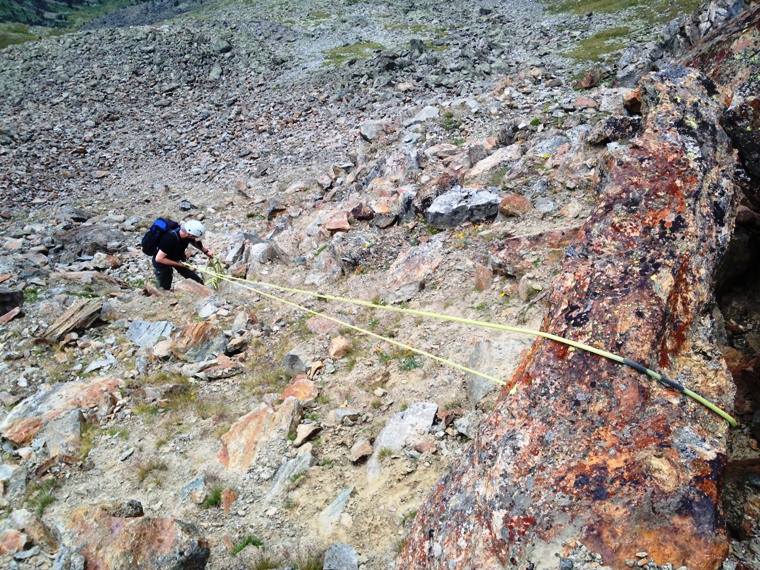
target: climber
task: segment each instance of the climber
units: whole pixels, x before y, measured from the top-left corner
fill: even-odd
[[[157,252],[152,260],[154,273],[160,287],[166,290],[171,289],[174,269],[182,276],[203,284],[203,279],[187,265],[187,247],[191,244],[202,252],[209,258],[213,258],[214,254],[202,244],[201,239],[205,232],[204,224],[194,219],[180,224],[177,228],[163,232],[157,243]]]

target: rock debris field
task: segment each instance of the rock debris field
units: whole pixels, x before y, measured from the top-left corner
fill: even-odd
[[[0,50],[0,471],[0,566],[17,569],[134,568],[327,568],[341,570],[394,568],[418,509],[449,467],[460,458],[501,395],[498,385],[353,328],[420,349],[508,382],[532,346],[533,337],[254,286],[245,279],[385,305],[537,329],[567,249],[594,207],[607,151],[629,143],[639,119],[631,110],[637,76],[673,58],[673,30],[689,22],[690,11],[673,24],[640,20],[634,10],[575,14],[526,1],[269,2],[154,2],[133,6],[91,22],[77,31]],[[232,280],[199,284],[176,277],[172,291],[158,290],[139,239],[157,216],[204,221],[205,241]],[[744,461],[746,476],[729,488],[726,510],[733,540],[724,570],[759,567],[757,443],[750,427],[729,436],[730,461]],[[758,307],[752,295],[736,287],[723,309],[737,339],[728,358],[744,371],[756,366]],[[584,40],[626,25],[625,44],[589,61],[572,54]],[[607,568],[603,557],[579,542],[569,542],[553,569]],[[679,568],[639,550],[626,561],[628,567]],[[730,15],[721,2],[704,19],[706,31]],[[750,421],[754,409],[749,397],[742,412]],[[191,261],[207,267],[198,252]]]

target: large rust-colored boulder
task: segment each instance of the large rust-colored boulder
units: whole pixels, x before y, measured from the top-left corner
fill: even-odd
[[[279,407],[275,408],[265,403],[237,420],[226,434],[222,435],[222,446],[216,457],[224,467],[231,471],[243,472],[254,463],[259,454],[269,445],[285,444],[288,436],[294,434],[302,415],[302,409],[299,400],[294,397],[288,397]]]
[[[72,513],[64,534],[65,549],[59,554],[59,559],[73,553],[84,558],[84,567],[90,570],[133,570],[139,568],[169,570],[201,570],[206,567],[210,552],[208,545],[192,524],[168,518],[141,517],[129,518],[112,516],[108,509],[97,506],[85,506],[77,509]]]
[[[703,570],[717,570],[729,549],[720,503],[720,488],[725,459],[728,424],[713,412],[627,367],[551,341],[539,340],[503,391],[497,405],[457,464],[438,484],[419,512],[397,567],[406,569],[455,570],[478,568],[557,568],[558,558],[580,543],[601,555],[603,564],[618,570],[644,550],[657,563]],[[726,103],[709,79],[694,70],[676,66],[645,77],[642,86],[646,112],[642,133],[631,145],[606,154],[604,186],[594,212],[579,233],[552,288],[544,330],[602,348],[661,371],[728,410],[735,391],[713,335],[713,275],[730,239],[736,207],[732,173],[736,163],[729,141],[717,124]]]
[[[56,384],[25,399],[15,406],[0,424],[0,431],[3,437],[17,444],[28,444],[38,433],[48,423],[74,409],[85,409],[97,406],[103,393],[107,392],[119,394],[119,389],[125,385],[121,379],[105,377],[85,382],[72,382],[64,384]]]

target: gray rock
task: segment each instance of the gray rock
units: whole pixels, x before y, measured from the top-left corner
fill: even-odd
[[[562,135],[558,135],[542,141],[529,150],[529,154],[537,156],[551,155],[561,146],[570,142],[566,136]]]
[[[219,38],[215,38],[211,43],[211,49],[216,53],[221,54],[231,52],[232,48],[231,44],[227,41],[223,39]]]
[[[433,423],[438,408],[437,404],[428,402],[419,402],[411,405],[407,410],[393,415],[377,437],[374,444],[374,452],[367,465],[369,479],[374,480],[378,478],[381,472],[381,467],[378,456],[381,450],[388,448],[392,451],[400,451],[404,446],[413,444],[420,436],[420,432],[426,432]]]
[[[523,340],[508,340],[501,342],[496,342],[485,340],[477,343],[468,360],[468,367],[492,376],[506,380],[510,377],[520,362],[520,356],[523,351],[530,347],[530,342]],[[484,397],[499,387],[491,381],[478,375],[468,373],[466,377],[468,396],[474,410]]]
[[[326,549],[323,567],[324,570],[358,570],[359,566],[359,557],[353,548],[344,543],[335,543]]]
[[[555,204],[552,200],[547,197],[539,197],[534,203],[534,208],[539,212],[543,213],[547,213],[551,212],[555,210]]]
[[[340,518],[350,497],[354,490],[353,486],[342,491],[331,504],[320,513],[318,520],[320,527],[320,533],[326,536],[330,534]]]
[[[439,116],[439,111],[438,107],[430,106],[426,106],[411,119],[405,122],[403,126],[409,126],[413,124],[419,123],[423,123],[429,120],[433,119],[437,119]]]
[[[38,435],[38,439],[44,440],[47,446],[50,456],[54,457],[58,455],[75,455],[78,448],[81,442],[81,432],[84,422],[84,418],[80,409],[76,408],[65,413],[47,423]]]
[[[309,451],[297,457],[289,460],[278,469],[271,487],[262,500],[266,503],[269,503],[284,492],[290,479],[296,475],[305,472],[313,463],[313,456]]]
[[[63,221],[68,220],[80,223],[84,222],[93,217],[93,214],[81,209],[69,205],[67,205],[62,207],[55,219]]]
[[[498,213],[500,198],[497,194],[484,190],[479,190],[457,187],[436,198],[426,212],[426,217],[431,224],[438,228],[454,228],[468,220],[474,222],[494,218]]]
[[[14,554],[13,558],[16,560],[26,560],[33,557],[38,555],[41,550],[41,546],[36,545],[31,548],[27,550],[23,550]]]
[[[60,252],[57,252],[57,261],[61,263],[72,263],[79,257],[83,255],[92,256],[99,251],[110,253],[122,248],[131,241],[114,226],[93,224],[94,225],[83,225],[64,232],[56,236],[62,247]],[[51,253],[51,259],[55,258]]]
[[[56,555],[53,563],[52,570],[85,570],[85,560],[83,556],[67,545],[62,545]]]
[[[379,138],[382,133],[384,128],[389,123],[386,121],[367,121],[360,124],[359,131],[361,137],[368,142],[373,142]]]
[[[175,327],[172,323],[165,321],[161,321],[153,322],[136,319],[130,325],[126,334],[127,339],[142,348],[149,348],[153,346],[162,338],[169,338]]]
[[[353,425],[361,416],[361,411],[348,408],[338,408],[334,410],[336,418],[338,422],[344,425]]]
[[[192,494],[196,494],[203,491],[205,487],[206,482],[204,476],[199,476],[188,484],[182,489],[181,496],[183,501]]]
[[[471,412],[454,421],[454,426],[457,431],[471,440],[475,436],[479,423],[479,419],[476,413]]]
[[[313,285],[318,287],[330,283],[337,281],[341,277],[343,273],[342,267],[339,260],[333,255],[329,247],[319,253],[316,258],[313,270],[307,277],[305,281],[305,285]]]
[[[296,347],[283,358],[282,363],[285,373],[289,375],[291,378],[306,372],[310,368],[311,364],[310,358],[305,349],[298,347]]]
[[[220,65],[218,64],[214,64],[209,74],[209,78],[213,80],[216,80],[220,78],[222,74],[222,69]]]

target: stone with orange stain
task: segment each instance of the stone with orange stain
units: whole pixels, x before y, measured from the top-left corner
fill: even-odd
[[[316,315],[309,318],[306,322],[306,326],[312,333],[321,334],[336,334],[341,325],[329,319]]]
[[[52,385],[46,390],[38,392],[18,404],[11,411],[0,424],[0,431],[5,438],[17,444],[28,444],[46,424],[74,409],[85,409],[97,406],[103,392],[119,393],[119,389],[125,386],[121,379],[104,377],[92,380],[88,382],[74,382]]]
[[[242,373],[244,369],[240,362],[236,361],[225,355],[219,355],[211,366],[203,370],[203,373],[208,380],[213,380],[229,378]]]
[[[580,96],[575,99],[573,104],[576,109],[587,109],[585,108],[596,109],[598,106],[598,102],[593,99],[589,97],[584,96]]]
[[[351,352],[352,348],[353,348],[351,342],[346,338],[342,336],[338,336],[333,338],[328,349],[328,354],[331,359],[336,360],[341,358]]]
[[[222,508],[225,515],[229,514],[233,505],[239,496],[237,492],[233,489],[229,488],[225,488],[222,492],[221,498],[222,502]]]
[[[16,529],[8,529],[0,534],[0,555],[14,554],[23,550],[29,541],[28,536]]]
[[[484,291],[490,289],[493,279],[493,271],[487,267],[480,264],[475,264],[475,288],[479,291]]]
[[[59,555],[59,559],[76,552],[84,558],[86,568],[105,570],[133,570],[137,568],[160,568],[164,570],[201,570],[206,567],[210,552],[208,545],[193,525],[175,519],[146,517],[124,518],[111,516],[107,510],[96,506],[83,506],[72,512],[63,533],[65,547]]]
[[[283,443],[289,435],[294,434],[302,415],[302,407],[300,401],[294,397],[287,397],[278,408],[264,403],[235,422],[227,433],[222,436],[222,446],[216,457],[229,471],[243,472],[253,463],[264,448],[271,443]]]
[[[175,279],[173,285],[172,290],[177,293],[188,294],[186,293],[197,295],[201,297],[207,297],[213,294],[213,290],[195,281],[187,279]]]
[[[348,217],[348,212],[342,211],[334,214],[323,224],[323,228],[331,232],[331,233],[349,231],[351,227]]]
[[[176,330],[173,335],[172,353],[178,358],[191,362],[198,362],[204,360],[215,353],[222,354],[227,344],[227,340],[222,330],[209,322],[205,322],[190,324]]]
[[[643,549],[655,563],[711,570],[719,568],[729,549],[720,492],[727,448],[728,423],[708,409],[626,367],[552,341],[539,339],[506,386],[494,409],[455,466],[448,472],[421,506],[397,565],[407,570],[462,570],[472,568],[528,567],[551,568],[577,541],[601,555],[604,566],[621,569]],[[725,253],[732,231],[737,201],[733,173],[736,166],[734,151],[719,126],[724,107],[703,75],[682,67],[671,67],[646,77],[642,86],[644,116],[639,136],[629,146],[607,154],[598,203],[565,254],[563,267],[551,288],[543,330],[610,351],[666,373],[730,412],[734,394],[732,379],[717,347],[711,312],[717,265]]]
[[[306,374],[298,374],[291,382],[280,395],[280,399],[284,401],[289,397],[294,397],[303,403],[311,402],[318,396],[318,390],[315,382],[309,379]]]

